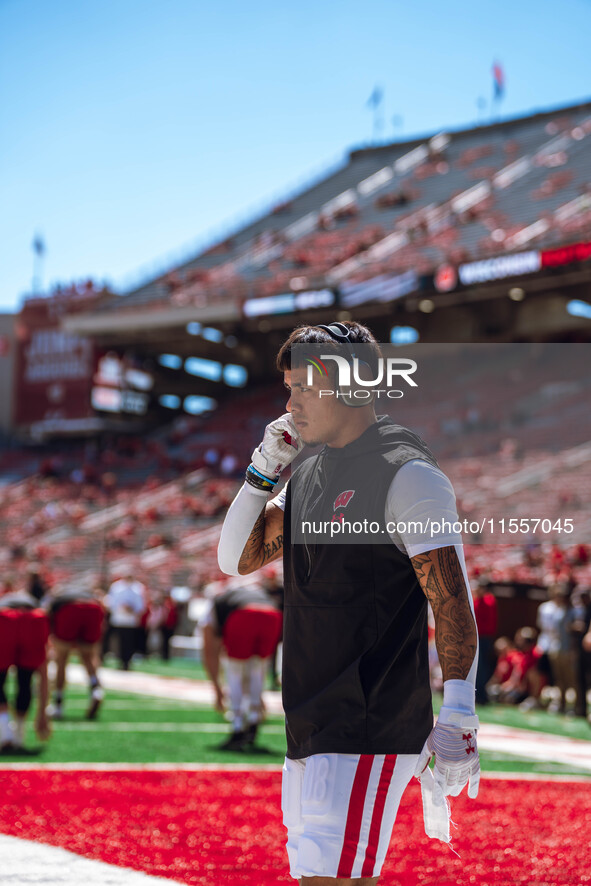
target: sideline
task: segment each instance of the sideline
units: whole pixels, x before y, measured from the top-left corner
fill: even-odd
[[[33,762],[0,763],[0,772],[13,770],[26,771],[36,771],[113,772],[167,772],[242,772],[246,774],[257,771],[267,771],[281,773],[282,763],[271,763],[267,764],[251,763],[151,763],[142,764],[122,763],[98,763],[78,762],[41,764]],[[589,777],[581,774],[555,774],[502,771],[481,772],[481,782],[487,780],[507,780],[578,783],[589,784]]]

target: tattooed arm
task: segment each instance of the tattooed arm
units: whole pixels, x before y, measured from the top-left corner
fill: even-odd
[[[238,572],[242,575],[249,574],[282,556],[283,548],[283,523],[284,515],[283,510],[272,502],[268,502],[258,518],[249,536],[238,563]]]
[[[455,547],[451,546],[429,551],[412,557],[411,561],[422,589],[431,605],[435,621],[435,641],[444,680],[466,680],[475,659],[477,648],[477,632],[462,568]]]
[[[221,571],[227,574],[236,576],[249,574],[281,556],[283,545],[283,510],[269,498],[269,494],[253,488],[246,482],[239,491],[227,513],[222,527],[218,549],[218,561]]]
[[[462,547],[448,546],[416,555],[410,559],[420,584],[432,607],[434,613],[436,646],[443,674],[443,702],[437,720],[417,760],[415,776],[421,779],[424,810],[432,803],[436,810],[441,806],[443,840],[449,841],[449,809],[445,803],[445,796],[458,796],[467,784],[469,797],[474,798],[478,793],[480,770],[477,742],[478,719],[475,714],[474,683],[478,644],[476,627],[469,598],[469,591],[460,559]],[[431,776],[428,772],[429,760],[435,756],[435,765]],[[432,793],[427,787],[432,779]]]

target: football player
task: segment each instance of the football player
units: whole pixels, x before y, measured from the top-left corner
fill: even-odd
[[[38,601],[24,590],[16,591],[9,590],[0,597],[0,750],[4,753],[24,751],[26,719],[32,703],[32,683],[34,674],[38,673],[38,704],[34,728],[40,740],[47,740],[51,732],[46,711],[48,695],[47,656],[47,643],[49,635],[49,624],[47,615],[39,606]],[[5,688],[8,671],[14,667],[16,671],[17,691],[14,707],[14,719],[12,719]]]
[[[233,587],[215,597],[209,610],[202,619],[203,635],[203,661],[216,693],[216,709],[224,711],[225,699],[220,680],[220,659],[223,651],[226,657],[226,671],[233,733],[221,747],[226,750],[240,750],[254,743],[262,713],[262,695],[266,670],[281,636],[282,616],[275,602],[262,588],[252,587],[245,588]]]
[[[100,658],[100,647],[105,617],[105,610],[97,595],[90,592],[71,590],[66,590],[51,595],[45,600],[50,618],[52,640],[56,657],[56,677],[53,702],[49,709],[50,716],[54,719],[62,719],[63,713],[67,663],[72,650],[76,649],[88,676],[89,684],[89,702],[85,717],[91,720],[96,717],[104,696],[104,692],[100,684],[97,671]]]
[[[374,410],[375,395],[362,386],[345,388],[332,368],[337,358],[351,364],[351,352],[361,347],[374,380],[383,355],[368,328],[350,322],[296,328],[279,351],[277,363],[289,392],[286,414],[269,425],[246,473],[246,481],[226,514],[218,552],[220,567],[228,574],[250,574],[282,555],[284,566],[283,698],[287,737],[282,803],[291,875],[303,884],[376,884],[389,843],[400,799],[413,773],[421,779],[426,833],[449,842],[448,796],[457,796],[467,784],[469,797],[477,796],[479,776],[475,707],[475,681],[478,641],[460,535],[453,530],[457,514],[452,486],[422,438]],[[433,727],[427,639],[427,600],[433,609],[436,645],[443,675],[443,706]],[[280,474],[305,445],[323,445],[319,453],[301,462],[280,495],[274,493]],[[339,526],[364,526],[378,529],[330,543]],[[311,373],[307,352],[319,344],[324,373]],[[431,524],[450,527],[432,535]],[[427,765],[434,755],[434,771]]]

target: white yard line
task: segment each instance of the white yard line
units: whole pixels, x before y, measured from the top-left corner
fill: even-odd
[[[253,763],[152,763],[143,764],[123,763],[94,763],[77,762],[40,764],[33,762],[17,762],[13,763],[0,764],[0,772],[9,770],[34,771],[42,768],[50,771],[97,772],[196,772],[204,771],[218,772],[240,772],[267,771],[281,773],[282,763],[269,763],[265,764]],[[481,780],[508,780],[589,783],[589,779],[586,775],[574,774],[502,772],[482,772]]]
[[[156,698],[151,701],[148,697],[132,696],[127,699],[114,699],[109,692],[108,699],[109,710],[126,711],[156,711],[167,713],[179,710],[179,699],[164,699]],[[88,707],[88,697],[72,697],[66,689],[63,706],[65,712],[71,711],[84,712]],[[206,710],[210,707],[191,703],[183,702],[183,709],[189,712],[196,710]]]
[[[529,760],[559,763],[591,772],[591,741],[563,737],[547,733],[533,732],[528,730],[501,726],[493,724],[483,724],[478,732],[478,746],[482,750],[511,754]]]
[[[164,886],[179,882],[170,879],[151,876],[144,873],[89,859],[61,848],[46,845],[10,836],[0,835],[0,855],[2,867],[1,886],[25,886],[25,884],[35,884],[41,886],[77,886],[82,882],[86,886]]]
[[[269,763],[265,764],[253,763],[151,763],[144,764],[122,763],[87,763],[83,762],[51,763],[40,766],[38,763],[24,762],[0,764],[0,770],[14,770],[33,771],[41,768],[53,771],[132,772],[177,772],[222,771],[250,772],[255,771],[270,771],[281,772],[283,763]]]
[[[213,708],[215,698],[210,683],[196,679],[173,677],[164,677],[131,670],[126,672],[102,667],[99,672],[100,681],[104,688],[116,691],[128,692],[158,698],[197,703],[204,706]],[[87,685],[88,679],[84,668],[77,664],[69,664],[67,670],[67,681],[79,685]],[[268,713],[283,713],[280,692],[266,691],[263,696]],[[67,704],[67,688],[66,690],[66,706]]]
[[[177,733],[229,733],[229,727],[227,723],[176,723],[142,722],[116,723],[96,720],[91,722],[59,722],[59,731],[81,732],[85,731],[98,732],[142,732],[149,733],[154,732]],[[262,733],[269,734],[283,735],[285,731],[284,725],[274,724],[260,726]]]

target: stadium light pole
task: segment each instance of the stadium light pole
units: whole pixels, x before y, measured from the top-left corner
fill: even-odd
[[[32,243],[32,247],[34,255],[33,262],[33,267],[32,290],[33,294],[40,294],[42,287],[42,272],[43,260],[46,250],[45,243],[41,235],[36,233]]]
[[[365,105],[373,110],[373,130],[372,141],[375,143],[378,139],[378,133],[382,130],[384,125],[383,114],[384,91],[382,87],[376,85]]]

